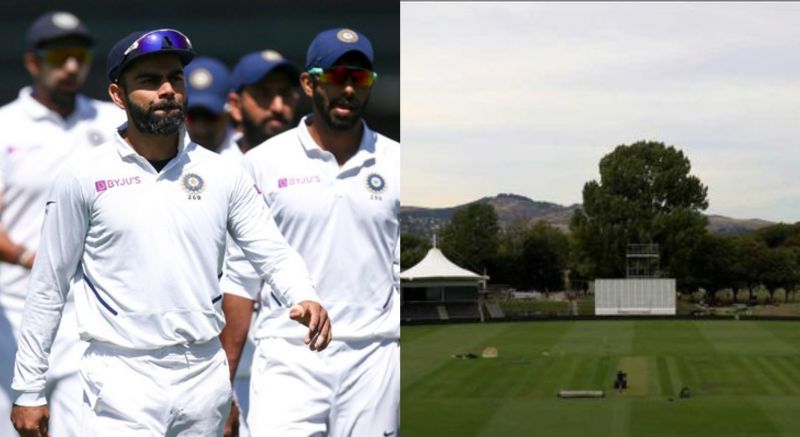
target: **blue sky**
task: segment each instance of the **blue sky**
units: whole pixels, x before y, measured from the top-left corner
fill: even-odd
[[[789,222],[800,221],[800,25],[800,3],[451,3],[401,2],[401,70],[402,204],[433,207],[451,206],[506,191],[566,205],[581,202],[584,182],[598,178],[598,160],[618,146],[644,139],[661,141],[682,149],[692,162],[692,172],[708,186],[710,206],[706,213]]]

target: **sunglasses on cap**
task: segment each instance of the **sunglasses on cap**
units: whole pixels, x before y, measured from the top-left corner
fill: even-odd
[[[80,64],[84,64],[90,62],[92,58],[92,52],[88,48],[76,47],[71,48],[67,47],[57,47],[59,48],[42,49],[36,51],[36,55],[49,65],[60,66],[64,64],[68,59],[73,58]]]
[[[324,69],[317,67],[308,70],[309,74],[317,76],[322,83],[336,85],[345,85],[350,79],[355,87],[371,87],[374,83],[377,77],[377,73],[366,69],[340,66]]]
[[[159,29],[147,33],[136,40],[124,51],[123,56],[126,57],[133,53],[138,55],[156,52],[168,49],[191,50],[192,46],[190,41],[187,36],[177,30],[169,29]]]

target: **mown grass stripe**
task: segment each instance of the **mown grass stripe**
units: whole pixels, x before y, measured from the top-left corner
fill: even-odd
[[[534,390],[537,384],[538,379],[542,374],[545,367],[544,359],[536,358],[532,358],[529,362],[525,364],[520,375],[516,385],[509,390],[509,397],[517,399],[525,399],[535,397]]]
[[[546,359],[546,366],[539,378],[532,391],[539,396],[554,396],[562,385],[561,381],[562,375],[565,370],[565,366],[574,365],[573,357],[568,356],[562,357],[551,357]]]
[[[554,378],[549,387],[549,393],[555,394],[562,389],[567,389],[570,382],[576,373],[579,366],[583,358],[572,355],[567,355],[562,359],[566,359],[568,364],[562,367],[563,371],[560,374],[558,378]]]
[[[745,358],[738,356],[729,356],[728,360],[731,366],[735,368],[735,374],[731,377],[730,381],[735,387],[735,393],[742,395],[754,394],[759,395],[763,395],[776,394],[770,392],[766,380],[759,372],[754,379],[752,370],[744,363]]]
[[[739,357],[741,363],[746,370],[748,379],[752,381],[753,379],[759,381],[759,386],[764,388],[768,395],[778,395],[782,393],[780,389],[763,371],[755,356],[748,356],[746,357]]]
[[[687,385],[687,380],[682,376],[678,366],[676,357],[672,356],[666,356],[665,359],[669,372],[670,378],[673,384],[673,391],[667,394],[673,396],[678,395],[678,390],[683,387]]]
[[[597,362],[591,382],[592,389],[601,390],[606,390],[613,386],[613,373],[611,370],[611,359],[607,356],[602,356]]]
[[[779,376],[774,368],[769,363],[769,362],[761,357],[754,357],[753,362],[757,365],[757,369],[764,375],[777,390],[781,395],[788,395],[792,393],[786,386],[784,379]]]
[[[687,361],[687,359],[683,357],[674,357],[675,364],[679,374],[684,386],[690,386],[697,387],[699,382],[696,377],[695,372],[691,370],[691,367]]]
[[[568,383],[566,389],[573,389],[577,390],[590,389],[589,386],[592,374],[591,369],[597,365],[597,357],[585,356],[587,357],[582,357],[574,373],[570,378]]]
[[[780,378],[786,382],[785,388],[790,391],[789,395],[796,395],[800,393],[800,382],[797,378],[796,370],[788,369],[783,365],[782,358],[778,356],[761,357],[767,363],[768,363]]]
[[[670,396],[675,392],[670,375],[670,372],[667,363],[666,357],[662,355],[657,356],[655,361],[656,365],[656,372],[658,376],[659,393]]]

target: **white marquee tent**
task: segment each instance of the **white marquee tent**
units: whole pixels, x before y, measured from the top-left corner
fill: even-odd
[[[443,319],[479,317],[483,321],[483,314],[480,307],[480,293],[485,290],[488,276],[475,273],[457,265],[445,257],[443,253],[436,247],[434,241],[434,246],[419,263],[400,273],[401,287],[402,317],[409,320],[418,319]]]

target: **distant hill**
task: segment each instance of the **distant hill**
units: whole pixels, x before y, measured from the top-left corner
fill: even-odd
[[[494,197],[485,197],[469,203],[447,208],[426,208],[411,206],[403,206],[400,211],[401,227],[403,233],[409,232],[430,238],[434,232],[439,232],[450,220],[455,213],[474,203],[487,203],[495,207],[501,228],[506,228],[516,221],[528,224],[533,224],[539,221],[544,221],[562,230],[567,231],[571,216],[580,204],[566,206],[544,201],[535,201],[522,195],[510,194],[500,194]],[[709,223],[708,228],[711,233],[723,235],[741,235],[774,223],[759,219],[738,219],[717,215],[708,215]]]

